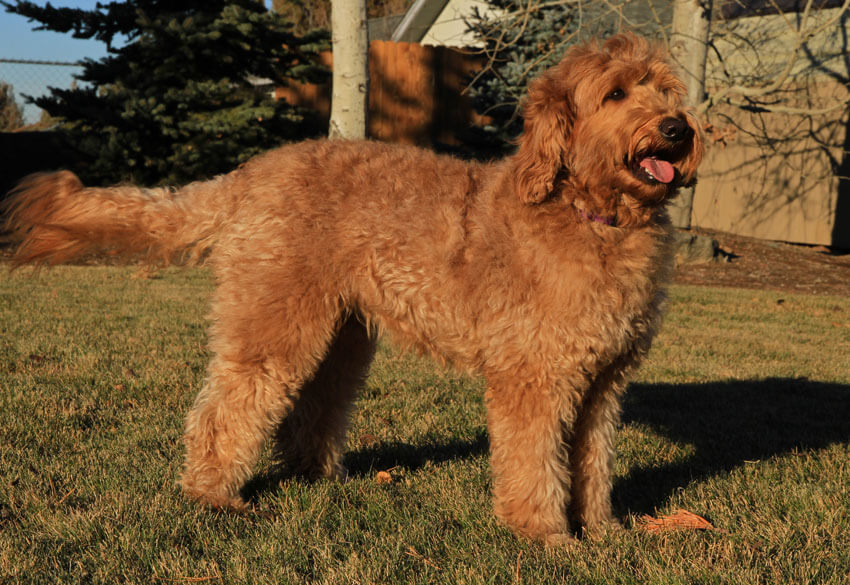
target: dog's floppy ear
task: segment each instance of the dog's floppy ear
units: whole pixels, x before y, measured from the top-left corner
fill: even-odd
[[[530,204],[542,202],[550,195],[553,189],[556,176],[563,166],[574,116],[573,111],[572,99],[564,87],[560,87],[551,70],[530,84],[524,108],[524,131],[519,140],[519,148],[514,157],[516,175],[515,179],[518,195],[524,202]]]

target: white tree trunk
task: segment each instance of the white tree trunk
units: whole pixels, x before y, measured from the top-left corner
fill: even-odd
[[[329,137],[352,139],[366,138],[368,105],[368,38],[366,4],[366,0],[332,0],[331,16],[333,63],[332,98]]]
[[[674,0],[672,31],[670,39],[670,50],[673,60],[679,65],[683,79],[687,87],[690,104],[695,106],[703,101],[705,93],[705,71],[708,47],[711,15],[711,0]],[[678,197],[670,207],[670,213],[674,226],[682,228],[690,228],[694,192],[694,188],[682,188]]]

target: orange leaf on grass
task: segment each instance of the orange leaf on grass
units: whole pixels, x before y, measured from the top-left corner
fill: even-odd
[[[657,532],[675,530],[715,530],[714,526],[704,518],[686,510],[678,509],[668,515],[655,518],[648,515],[642,516],[638,521],[638,528],[647,532]]]

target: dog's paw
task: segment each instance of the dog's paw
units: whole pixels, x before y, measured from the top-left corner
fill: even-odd
[[[250,511],[251,507],[249,503],[239,497],[229,497],[213,502],[208,502],[207,505],[219,510],[240,513]]]
[[[250,507],[246,501],[240,497],[210,492],[206,492],[189,488],[184,485],[183,488],[184,494],[190,499],[206,507],[218,510],[240,512],[248,511]]]
[[[620,520],[613,518],[609,518],[604,521],[596,523],[592,525],[582,527],[581,532],[581,538],[591,540],[599,540],[610,534],[619,532],[625,529]]]
[[[350,480],[349,475],[349,471],[347,467],[340,463],[335,464],[330,471],[324,474],[326,479],[342,483],[346,483]]]
[[[543,543],[546,548],[559,548],[573,545],[578,542],[576,537],[569,533],[557,533],[553,534],[550,534],[543,537]]]

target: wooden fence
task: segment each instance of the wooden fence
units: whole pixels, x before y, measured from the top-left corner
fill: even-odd
[[[370,43],[369,62],[370,78],[368,135],[378,140],[427,146],[456,146],[465,143],[465,136],[473,125],[481,125],[486,120],[477,114],[463,91],[470,77],[481,65],[481,60],[475,56],[449,47],[426,46],[410,43],[397,43],[386,41],[374,41]],[[330,116],[331,83],[320,85],[293,83],[276,90],[276,97],[285,99],[291,104],[309,107],[319,111],[326,119]],[[332,67],[332,53],[326,52],[321,55],[325,64]]]

